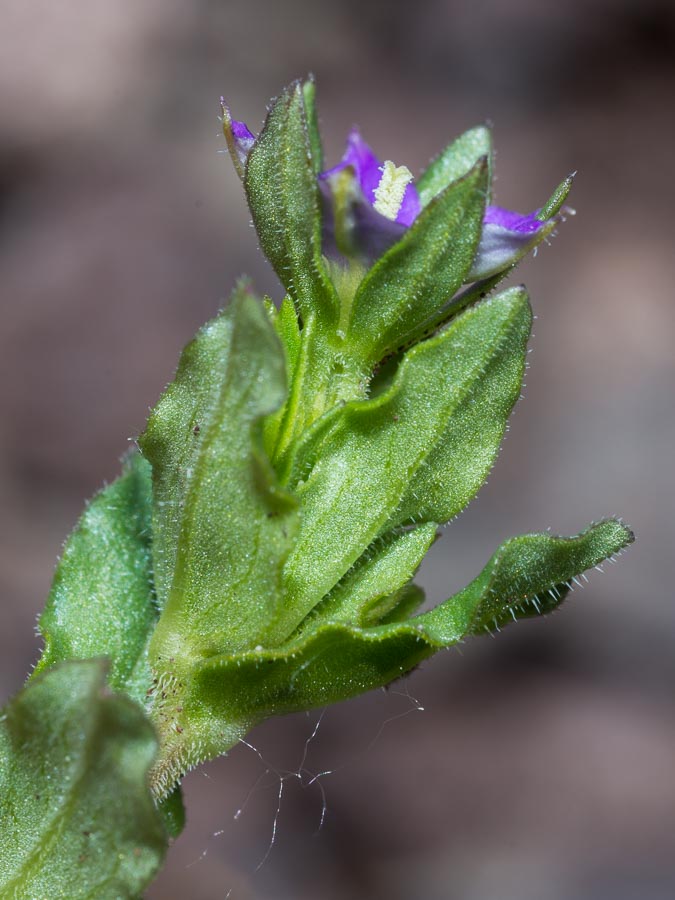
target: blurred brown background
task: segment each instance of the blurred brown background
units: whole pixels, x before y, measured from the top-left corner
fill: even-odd
[[[497,152],[496,201],[525,212],[539,206],[562,176],[579,169],[571,201],[579,213],[518,275],[530,288],[537,319],[526,394],[487,487],[435,548],[421,575],[432,601],[440,601],[475,575],[501,540],[514,533],[544,529],[573,534],[593,518],[619,513],[637,530],[636,546],[549,620],[522,624],[432,660],[403,684],[327,711],[306,756],[308,770],[337,770],[321,780],[327,795],[326,823],[316,836],[322,805],[319,787],[286,777],[274,847],[260,871],[273,827],[280,780],[265,768],[296,771],[317,716],[271,721],[251,736],[268,765],[245,746],[186,780],[189,824],[148,898],[234,899],[357,900],[670,900],[675,894],[675,608],[673,600],[675,258],[672,235],[675,62],[675,6],[671,0],[508,0],[385,2],[110,0],[4,0],[0,41],[0,283],[3,297],[0,342],[0,551],[2,602],[0,693],[4,699],[19,687],[39,647],[32,628],[49,586],[54,561],[87,496],[117,472],[117,462],[173,371],[181,345],[217,309],[242,271],[278,298],[276,283],[258,251],[239,183],[219,149],[218,98],[225,92],[236,114],[258,128],[268,99],[295,76],[316,73],[328,161],[338,160],[348,127],[357,122],[380,154],[418,170],[459,131],[485,120],[493,121]],[[243,813],[234,816],[261,777]],[[407,690],[426,708],[417,713]]]

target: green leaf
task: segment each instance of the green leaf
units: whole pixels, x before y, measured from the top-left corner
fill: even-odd
[[[276,637],[290,633],[325,594],[333,588],[375,539],[397,524],[409,524],[421,518],[433,519],[432,508],[442,512],[437,523],[452,518],[467,504],[481,486],[498,449],[510,410],[519,394],[531,317],[526,293],[517,287],[464,312],[440,335],[409,350],[389,391],[369,401],[352,402],[328,415],[331,426],[321,435],[320,454],[314,446],[315,462],[305,482],[295,485],[302,510],[300,532],[284,569],[286,600],[269,632]],[[419,506],[415,507],[414,491],[421,490]],[[463,462],[450,472],[453,460]]]
[[[288,292],[297,304],[303,315],[317,314],[326,322],[337,321],[338,301],[333,285],[327,274],[322,255],[321,204],[312,146],[316,139],[312,115],[311,133],[305,104],[307,91],[300,82],[295,82],[273,103],[264,126],[252,149],[246,166],[245,185],[249,203],[262,248]]]
[[[354,566],[308,617],[303,624],[303,628],[326,622],[342,622],[356,625],[373,624],[390,613],[400,602],[399,592],[411,579],[437,535],[436,525],[432,523],[407,531],[390,533],[375,542],[361,557]]]
[[[151,578],[151,482],[150,465],[137,452],[126,458],[122,475],[90,502],[65,546],[44,611],[39,619],[39,629],[45,640],[45,647],[36,671],[40,672],[60,661],[105,656],[110,660],[109,684],[113,689],[125,691],[142,702],[150,685],[150,676],[145,655],[147,640],[157,616]]]
[[[286,297],[281,304],[275,325],[277,334],[285,351],[288,388],[292,382],[293,376],[301,351],[301,334],[296,311],[290,298]]]
[[[492,354],[475,360],[483,368],[460,401],[456,412],[447,421],[444,433],[429,451],[423,466],[419,466],[410,479],[407,489],[389,523],[390,527],[424,522],[443,523],[453,519],[477,492],[489,474],[500,446],[509,415],[520,394],[525,365],[527,346],[531,325],[531,313],[525,289],[513,288],[491,299],[512,306],[513,318],[503,333],[486,334],[484,339],[495,341]],[[467,344],[462,347],[458,344],[458,352],[470,356],[477,351]]]
[[[506,624],[514,618],[524,618],[550,611],[559,605],[573,587],[572,580],[576,575],[596,566],[605,559],[621,551],[635,539],[632,533],[620,520],[608,519],[593,525],[575,537],[565,538],[548,534],[531,534],[510,539],[502,545],[483,572],[466,590],[474,596],[479,592],[482,600],[476,611],[470,627],[473,634]]]
[[[316,108],[316,86],[313,76],[310,75],[306,81],[302,84],[303,95],[312,160],[314,172],[318,175],[323,169],[323,151]]]
[[[621,522],[609,519],[570,539],[543,534],[528,535],[510,540],[499,549],[482,573],[465,589],[436,608],[402,623],[360,629],[343,624],[329,623],[307,631],[282,647],[233,657],[211,658],[200,666],[195,677],[195,686],[203,703],[209,705],[214,716],[229,719],[246,715],[257,718],[320,706],[350,697],[387,683],[403,675],[439,649],[462,641],[466,636],[526,616],[548,611],[561,600],[560,585],[622,550],[634,537]],[[547,595],[555,599],[554,604],[545,600]]]
[[[559,184],[547,202],[537,214],[536,218],[541,221],[545,221],[557,215],[560,211],[571,190],[576,173],[572,173]]]
[[[147,786],[147,771],[157,749],[153,730],[137,705],[127,698],[109,693],[105,686],[106,665],[101,659],[58,664],[30,682],[5,708],[0,723],[0,830],[3,847],[0,856],[0,896],[20,900],[39,898],[118,900],[138,897],[158,869],[166,849],[166,835]]]
[[[372,364],[405,342],[411,333],[460,289],[473,262],[481,233],[488,179],[488,164],[483,158],[465,177],[451,184],[429,203],[398,243],[380,258],[363,279],[354,297],[350,324],[347,330],[349,349]]]
[[[183,353],[175,379],[152,412],[140,444],[153,469],[154,505],[154,561],[157,589],[164,606],[151,643],[151,659],[189,658],[253,646],[277,603],[280,572],[294,535],[295,500],[278,486],[275,475],[262,449],[262,418],[281,406],[286,388],[283,353],[271,323],[260,302],[240,288],[225,311],[203,329]]]
[[[492,140],[490,130],[484,126],[478,126],[467,131],[460,136],[434,159],[416,182],[418,192],[422,206],[427,206],[433,198],[455,181],[466,176],[481,158],[485,157],[490,162],[492,158]]]
[[[171,793],[160,802],[157,806],[159,812],[162,818],[166,832],[171,839],[175,839],[180,835],[184,828],[186,820],[186,815],[181,788],[177,785]]]
[[[404,586],[391,597],[386,600],[387,613],[382,614],[380,608],[373,608],[370,616],[364,620],[363,625],[368,626],[380,624],[391,624],[405,621],[424,603],[425,595],[424,590],[413,582]]]
[[[287,384],[287,397],[292,390],[302,351],[302,339],[297,315],[292,300],[287,296],[283,301],[273,321],[276,332],[280,340],[285,353],[285,364]],[[280,431],[284,422],[288,403],[286,402],[273,414],[266,417],[264,424],[264,444],[267,455],[271,458],[277,445]]]

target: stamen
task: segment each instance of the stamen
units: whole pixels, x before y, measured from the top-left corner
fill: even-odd
[[[407,186],[413,181],[413,175],[406,166],[396,166],[392,161],[386,160],[382,168],[382,176],[374,195],[375,199],[373,206],[378,212],[391,220],[395,221],[400,210]]]

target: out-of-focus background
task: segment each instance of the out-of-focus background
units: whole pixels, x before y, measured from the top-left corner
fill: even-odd
[[[537,256],[520,267],[538,315],[526,391],[489,484],[434,549],[420,576],[432,601],[440,601],[475,575],[504,537],[533,529],[573,534],[594,518],[620,513],[638,533],[635,546],[548,620],[524,623],[440,656],[391,689],[328,710],[306,752],[306,769],[328,773],[312,785],[295,777],[318,716],[297,716],[268,723],[250,736],[260,755],[244,746],[185,780],[189,824],[148,898],[287,900],[671,900],[675,893],[675,481],[672,464],[675,441],[675,257],[672,234],[675,67],[675,6],[671,0],[472,0],[285,1],[139,0],[135,2],[4,0],[0,41],[0,279],[2,294],[0,409],[1,698],[18,690],[39,649],[33,630],[62,541],[89,495],[117,473],[118,461],[169,378],[182,345],[217,310],[241,272],[278,299],[280,290],[258,250],[238,180],[220,149],[218,97],[224,92],[237,116],[259,128],[267,99],[295,76],[316,73],[328,161],[338,161],[348,127],[357,122],[378,153],[417,170],[462,129],[491,120],[497,148],[496,202],[526,212],[540,205],[560,178],[578,169],[571,203],[579,212]]]

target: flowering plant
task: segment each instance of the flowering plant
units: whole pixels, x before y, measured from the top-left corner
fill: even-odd
[[[532,314],[524,287],[491,293],[519,260],[555,229],[572,181],[567,178],[534,215],[520,215],[490,204],[491,138],[485,127],[470,130],[447,148],[415,182],[407,168],[378,160],[356,130],[339,165],[324,168],[311,82],[294,83],[275,100],[257,138],[223,106],[223,127],[235,167],[242,179],[261,245],[287,292],[279,308],[255,296],[248,282],[239,283],[227,308],[201,329],[184,351],[174,380],[166,389],[118,480],[95,496],[66,544],[39,627],[46,646],[28,685],[5,708],[0,726],[1,894],[8,897],[138,897],[160,864],[168,842],[184,825],[179,783],[188,769],[229,749],[265,717],[332,703],[397,679],[440,648],[559,606],[576,575],[624,549],[633,536],[618,520],[601,521],[571,539],[534,533],[506,541],[467,587],[437,607],[416,614],[424,596],[413,576],[443,524],[455,518],[480,489],[494,461],[511,411],[520,394]]]

